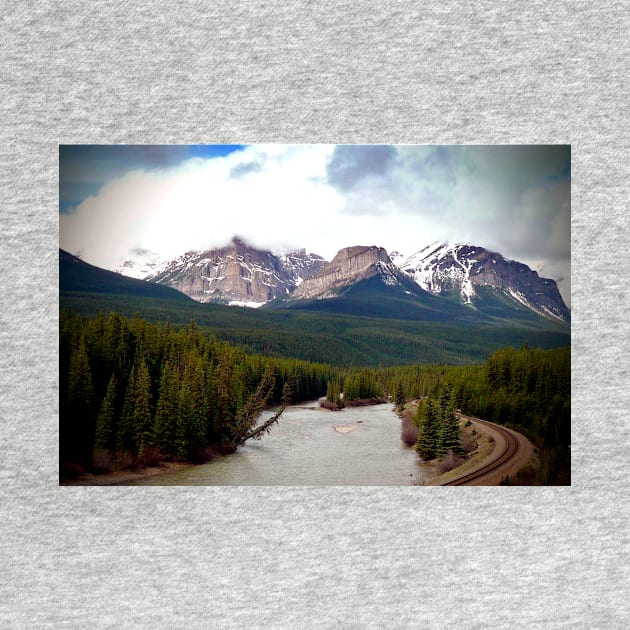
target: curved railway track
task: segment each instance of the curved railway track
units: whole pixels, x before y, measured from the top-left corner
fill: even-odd
[[[490,422],[476,418],[473,418],[475,422],[485,425],[501,435],[505,442],[505,446],[492,460],[482,467],[440,485],[449,486],[466,485],[475,480],[478,480],[495,472],[497,469],[506,464],[512,459],[516,457],[522,447],[520,441],[514,433],[510,430]]]

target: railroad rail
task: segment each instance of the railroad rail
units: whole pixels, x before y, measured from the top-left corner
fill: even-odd
[[[505,442],[505,445],[501,452],[497,454],[496,458],[480,468],[463,475],[441,485],[447,486],[466,485],[495,471],[516,456],[521,447],[519,439],[509,430],[505,428],[490,422],[476,418],[473,418],[475,422],[488,426],[501,435]]]

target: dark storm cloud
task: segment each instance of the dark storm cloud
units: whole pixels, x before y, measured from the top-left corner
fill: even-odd
[[[422,238],[455,242],[467,242],[491,248],[509,257],[551,267],[562,276],[570,278],[570,198],[571,154],[570,145],[402,145],[398,146],[337,147],[328,165],[328,179],[343,199],[341,212],[346,215],[388,221],[405,227],[400,239],[415,225]]]
[[[69,212],[87,197],[96,194],[102,185],[119,177],[132,170],[141,169],[150,170],[170,167],[176,165],[188,156],[188,147],[174,145],[59,145],[59,178],[60,212]]]
[[[88,197],[96,195],[103,185],[122,176],[127,172],[140,169],[147,171],[165,169],[176,166],[188,158],[211,158],[225,155],[243,149],[242,145],[59,145],[59,192],[60,212],[68,213]]]
[[[333,155],[327,165],[327,171],[328,183],[342,192],[349,191],[364,179],[386,176],[396,161],[396,147],[385,145],[340,145],[335,148]]]

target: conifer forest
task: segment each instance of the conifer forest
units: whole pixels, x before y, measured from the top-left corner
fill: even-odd
[[[176,328],[169,323],[150,323],[137,314],[129,318],[114,312],[85,317],[64,310],[60,317],[60,457],[62,468],[78,465],[98,472],[170,461],[200,462],[233,451],[249,437],[258,437],[257,419],[264,408],[275,407],[280,415],[285,404],[322,398],[330,408],[390,400],[400,405],[413,398],[420,401],[414,422],[418,428],[416,451],[426,461],[462,449],[457,411],[500,423],[525,433],[538,449],[541,466],[537,482],[547,484],[570,482],[570,349],[505,348],[493,353],[484,364],[461,366],[428,365],[359,368],[334,366],[293,359],[252,354],[201,331],[195,322]]]

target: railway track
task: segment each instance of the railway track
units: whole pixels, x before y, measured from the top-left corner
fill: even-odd
[[[511,459],[516,457],[521,447],[520,441],[513,432],[505,428],[490,422],[476,418],[473,418],[475,422],[489,427],[493,430],[501,435],[505,442],[504,448],[489,462],[480,468],[463,475],[441,485],[447,486],[466,485],[473,481],[478,480],[493,473],[502,466],[508,463]]]

